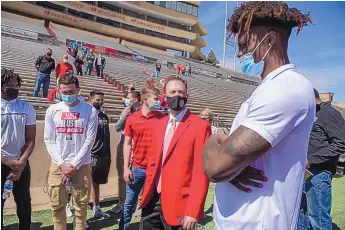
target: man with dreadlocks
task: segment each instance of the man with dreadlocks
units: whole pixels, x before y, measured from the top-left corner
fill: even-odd
[[[241,64],[241,70],[248,76],[261,76],[262,82],[248,99],[241,107],[232,125],[230,135],[212,135],[204,147],[203,152],[203,167],[210,180],[217,182],[215,191],[214,208],[214,214],[215,230],[278,230],[292,230],[296,229],[298,219],[309,138],[315,115],[315,105],[313,88],[310,82],[302,75],[296,71],[294,65],[290,63],[287,53],[288,40],[293,28],[297,26],[299,32],[305,23],[312,22],[310,18],[294,8],[289,8],[285,2],[248,2],[236,9],[227,28],[238,36],[239,48],[238,56]],[[266,182],[259,185],[258,180]],[[244,185],[253,186],[251,190]]]
[[[27,102],[18,99],[19,90],[22,81],[18,74],[14,74],[13,70],[3,69],[1,71],[1,194],[3,194],[4,183],[9,180],[13,181],[13,193],[17,208],[17,213],[19,221],[19,230],[25,230],[30,229],[31,223],[31,207],[30,184],[30,168],[28,160],[34,149],[36,132],[36,113],[33,107]],[[2,212],[6,200],[2,198]],[[1,229],[3,229],[3,220],[2,225]]]

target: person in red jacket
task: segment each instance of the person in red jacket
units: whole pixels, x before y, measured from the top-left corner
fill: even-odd
[[[187,83],[179,77],[172,76],[167,79],[165,86],[168,106],[170,111],[170,115],[155,121],[151,124],[154,127],[152,137],[146,171],[146,177],[142,199],[140,206],[142,210],[140,229],[145,230],[167,229],[172,230],[183,228],[185,230],[190,230],[195,229],[197,222],[204,218],[204,205],[208,190],[209,181],[202,168],[202,149],[211,134],[211,128],[208,123],[190,112],[186,106],[187,100]]]
[[[59,88],[57,87],[52,89],[51,89],[48,94],[47,99],[47,101],[61,101],[61,95],[59,91]]]
[[[57,79],[61,77],[66,73],[69,71],[73,71],[73,66],[69,63],[68,62],[68,55],[66,54],[63,55],[63,60],[57,64],[55,71],[56,71],[56,77]]]

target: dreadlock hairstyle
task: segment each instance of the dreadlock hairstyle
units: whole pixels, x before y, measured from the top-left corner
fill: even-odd
[[[234,13],[231,17],[227,29],[228,31],[234,34],[239,34],[242,32],[248,33],[251,26],[258,25],[268,25],[275,26],[279,28],[284,28],[291,32],[292,28],[298,27],[297,31],[297,35],[308,22],[314,24],[308,14],[304,14],[299,10],[295,8],[289,8],[287,4],[283,2],[271,1],[252,1],[242,4],[240,7],[236,9]]]
[[[14,73],[14,71],[15,70],[11,69],[2,68],[1,71],[1,84],[2,86],[6,85],[14,78],[18,79],[17,80],[18,85],[20,88],[22,81],[22,80],[18,74]]]

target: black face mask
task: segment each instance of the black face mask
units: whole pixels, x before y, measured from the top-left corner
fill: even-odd
[[[173,110],[173,111],[177,111],[177,112],[182,110],[185,106],[187,102],[187,97],[175,96],[173,97],[167,97],[167,101],[169,108]]]
[[[19,89],[13,88],[5,88],[3,91],[3,92],[6,96],[12,100],[17,98],[19,94]]]
[[[134,88],[130,88],[131,91],[134,91],[136,89]]]
[[[50,57],[52,56],[52,53],[46,53],[47,56]]]
[[[97,102],[93,102],[93,106],[96,110],[100,110],[103,104],[104,103]]]

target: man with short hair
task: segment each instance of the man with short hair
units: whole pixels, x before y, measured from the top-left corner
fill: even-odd
[[[63,56],[63,60],[57,64],[55,71],[56,71],[56,78],[58,79],[67,73],[67,72],[72,71],[73,71],[73,67],[68,61],[69,59],[67,54],[64,54]]]
[[[93,51],[94,50],[90,49],[88,55],[87,53],[85,60],[86,58],[86,63],[85,68],[84,75],[91,75],[91,71],[92,71],[95,59],[95,54],[94,56]]]
[[[314,90],[316,105],[316,118],[310,136],[308,153],[307,158],[307,170],[311,173],[310,177],[305,180],[304,187],[305,199],[302,203],[306,203],[306,206],[301,209],[298,229],[303,230],[307,230],[311,229],[315,230],[328,229],[332,229],[332,219],[331,215],[332,197],[332,179],[336,172],[338,161],[341,154],[345,153],[345,122],[343,117],[336,109],[332,107],[331,102],[322,102],[316,89]]]
[[[30,229],[31,223],[31,207],[30,184],[30,179],[31,175],[29,162],[28,160],[34,150],[36,133],[36,113],[32,105],[27,102],[18,99],[19,91],[22,81],[18,74],[14,73],[13,70],[1,69],[1,196],[4,191],[4,185],[7,180],[13,180],[13,194],[17,209],[17,214],[19,221],[19,230],[25,230]],[[3,215],[4,205],[6,200],[2,198],[1,209],[2,207],[1,217],[2,229],[4,228],[3,223]]]
[[[98,118],[98,113],[96,109],[78,98],[78,94],[80,90],[78,79],[73,72],[69,72],[59,79],[59,88],[61,95],[62,102],[51,105],[47,110],[45,118],[45,122],[44,139],[47,150],[53,160],[49,171],[48,180],[48,194],[50,199],[54,229],[66,229],[66,214],[67,194],[65,186],[73,186],[72,196],[73,198],[74,220],[74,229],[78,230],[85,229],[87,214],[87,206],[90,196],[90,189],[92,181],[91,176],[91,151],[93,147],[97,132]]]
[[[35,68],[37,72],[34,90],[33,96],[37,98],[41,87],[42,85],[43,98],[47,98],[49,88],[50,84],[50,77],[51,71],[55,69],[55,60],[51,57],[52,55],[52,51],[49,47],[46,51],[46,55],[40,56],[36,59],[35,64]]]
[[[121,137],[117,147],[116,167],[118,174],[118,190],[119,202],[116,206],[112,208],[112,212],[116,214],[123,210],[123,206],[125,202],[126,196],[126,183],[123,177],[124,165],[123,146],[125,137],[124,134],[125,127],[127,118],[133,113],[138,111],[140,108],[141,94],[137,91],[131,91],[126,95],[125,104],[125,108],[122,112],[119,119],[115,124],[115,128],[117,132],[121,132]]]
[[[99,53],[97,58],[95,60],[95,66],[97,74],[97,76],[102,78],[103,80],[103,71],[105,67],[106,63],[106,61],[102,54],[100,53]]]
[[[110,139],[109,123],[109,119],[107,115],[101,111],[103,105],[104,97],[104,93],[100,91],[91,91],[89,98],[89,104],[93,106],[98,112],[98,126],[97,133],[94,145],[91,151],[92,169],[92,177],[93,185],[91,188],[91,193],[93,205],[93,217],[98,218],[107,219],[111,218],[109,214],[103,212],[100,208],[100,204],[99,200],[100,196],[100,184],[105,184],[108,182],[108,178],[111,162]]]
[[[158,120],[153,123],[154,129],[152,136],[152,140],[146,171],[146,179],[141,203],[142,215],[139,230],[161,230],[159,229],[172,230],[179,229],[190,230],[195,229],[197,222],[204,218],[204,206],[208,189],[209,181],[202,169],[202,148],[211,134],[211,128],[208,123],[190,112],[186,106],[187,100],[187,84],[183,79],[174,76],[167,78],[165,86],[167,101],[170,111],[170,115]]]
[[[203,167],[210,180],[217,183],[215,191],[214,204],[214,221],[216,230],[250,230],[275,229],[293,230],[297,228],[298,214],[301,197],[309,138],[315,115],[315,104],[312,84],[303,75],[296,71],[294,65],[290,63],[288,56],[288,41],[293,27],[298,26],[300,31],[304,24],[312,21],[307,14],[303,14],[295,8],[289,8],[285,2],[246,2],[236,9],[228,26],[229,31],[238,34],[239,56],[242,72],[248,76],[261,76],[262,82],[251,95],[242,105],[233,122],[229,136],[223,135],[213,135],[208,141],[203,150]],[[244,185],[251,185],[253,189],[244,188]],[[256,180],[267,181],[260,185]],[[258,169],[264,172],[255,173]]]
[[[160,77],[161,67],[161,65],[158,61],[156,64],[156,77]]]

